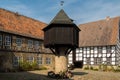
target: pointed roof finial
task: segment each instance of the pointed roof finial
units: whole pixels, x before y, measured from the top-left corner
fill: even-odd
[[[64,3],[64,1],[61,1],[60,4],[62,7]]]

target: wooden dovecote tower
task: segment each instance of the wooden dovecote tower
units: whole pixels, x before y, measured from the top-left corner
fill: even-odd
[[[79,37],[79,33],[80,29],[78,28],[76,24],[74,24],[72,19],[70,19],[64,11],[62,8],[50,23],[48,26],[43,29],[44,33],[44,45],[46,48],[50,48],[50,50],[54,53],[56,57],[55,58],[55,72],[57,73],[61,71],[66,71],[67,69],[67,64],[68,66],[67,61],[68,63],[67,59],[67,55],[71,52],[70,51],[78,47],[79,38],[77,37]]]

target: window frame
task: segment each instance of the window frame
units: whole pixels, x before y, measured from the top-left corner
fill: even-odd
[[[28,48],[33,48],[33,40],[28,40]]]
[[[33,56],[29,56],[28,55],[27,60],[29,63],[33,63],[34,61],[34,57]]]
[[[46,64],[49,65],[51,64],[51,59],[52,58],[48,57],[46,59]]]
[[[43,64],[42,60],[43,62],[43,58],[40,56],[38,56],[36,60],[38,65],[42,65]]]
[[[11,46],[11,36],[7,36],[9,35],[5,36],[5,46]]]
[[[20,38],[16,38],[16,43],[17,47],[22,47],[22,39]]]
[[[3,38],[2,35],[0,35],[0,47],[2,44],[3,39],[2,41]]]
[[[38,41],[34,41],[34,49],[36,50],[40,48],[40,42]]]
[[[102,47],[102,53],[104,54],[105,53],[106,55],[107,52],[107,48],[106,47]]]
[[[19,61],[20,63],[21,57],[19,56],[14,56],[13,59],[13,66],[19,66]],[[17,63],[17,64],[16,65],[16,63]]]

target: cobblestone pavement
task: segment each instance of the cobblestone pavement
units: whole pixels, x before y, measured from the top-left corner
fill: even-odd
[[[117,73],[113,72],[106,72],[94,71],[86,70],[76,69],[72,71],[74,75],[71,79],[67,79],[70,80],[120,80],[120,72],[115,72]],[[47,72],[49,71],[45,70],[40,70],[42,71],[33,71],[23,72],[9,73],[0,73],[0,80],[59,80],[57,79],[51,79],[47,77]],[[68,80],[66,79],[60,79],[63,80]]]

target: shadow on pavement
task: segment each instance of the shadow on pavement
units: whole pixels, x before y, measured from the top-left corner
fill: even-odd
[[[72,72],[74,76],[75,75],[85,75],[89,73],[84,72]]]
[[[47,76],[47,72],[46,70],[44,74],[43,75],[42,71],[31,71],[27,72],[10,72],[4,73],[0,73],[0,80],[75,80],[73,79],[54,79]],[[39,73],[39,74],[38,75],[38,73]]]

